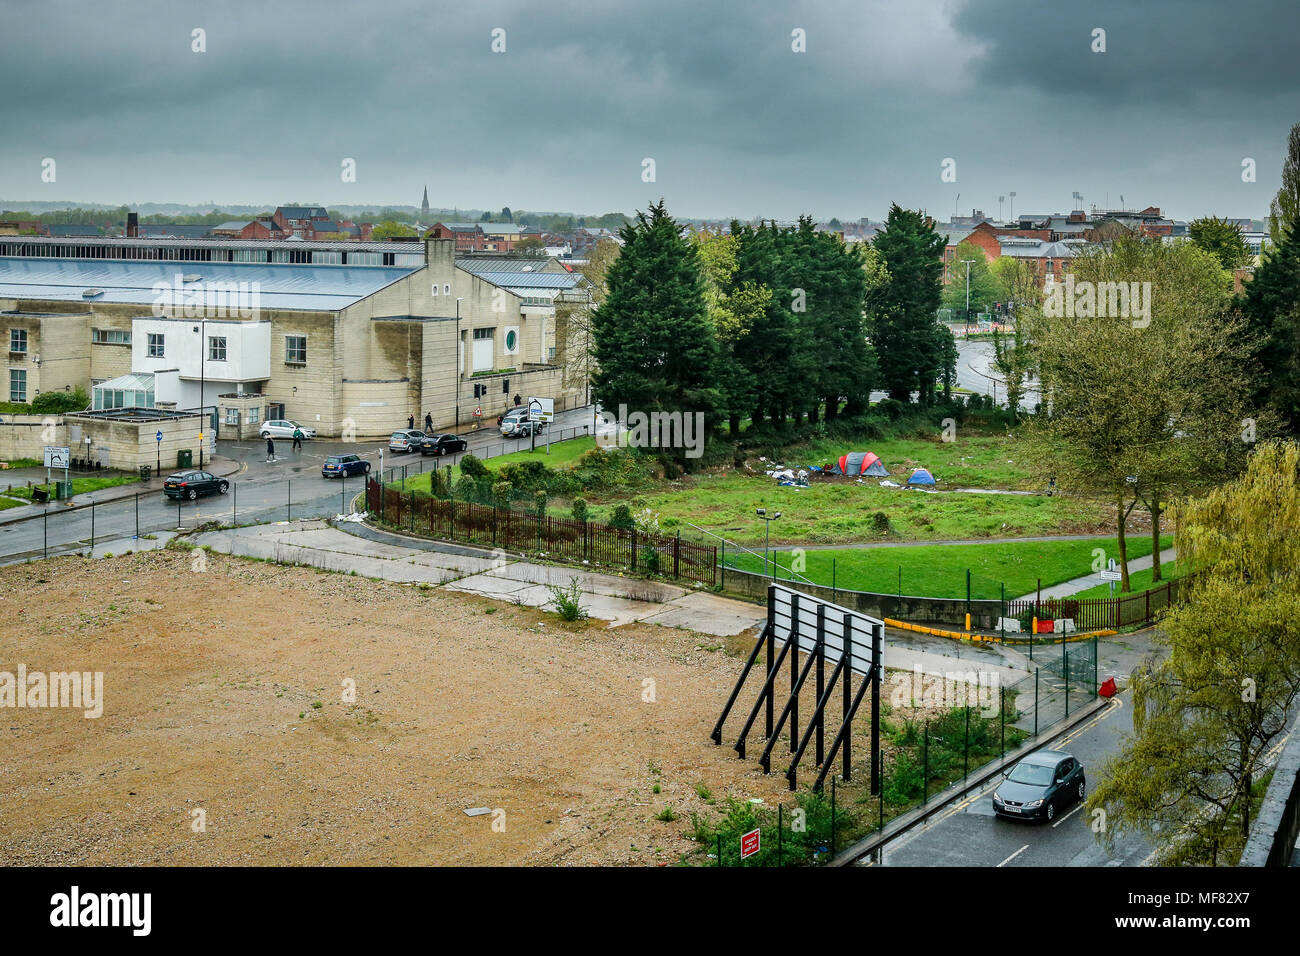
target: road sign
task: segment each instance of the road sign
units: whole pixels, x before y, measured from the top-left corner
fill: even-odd
[[[160,444],[163,439],[163,432],[160,430],[156,432],[156,441]]]
[[[554,419],[554,400],[550,398],[541,398],[529,397],[527,404],[530,418],[550,424]]]
[[[66,446],[44,446],[44,466],[47,468],[68,468],[70,463],[70,448]]]
[[[1115,581],[1122,580],[1122,572],[1108,569],[1100,571],[1100,577],[1104,580],[1108,580]]]
[[[761,843],[761,830],[757,828],[741,836],[740,856],[742,860],[759,852]]]

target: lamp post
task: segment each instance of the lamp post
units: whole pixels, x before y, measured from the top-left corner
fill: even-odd
[[[459,329],[460,317],[460,304],[463,297],[456,297],[456,309],[455,342],[454,347],[456,368],[454,380],[455,392],[455,426],[459,428],[459,385],[463,369],[462,349]]]
[[[770,545],[770,525],[771,521],[781,518],[781,512],[776,512],[769,517],[765,508],[760,508],[756,510],[756,515],[765,522],[765,531],[764,574],[766,577],[768,564],[768,557]]]
[[[969,319],[970,297],[970,266],[974,260],[965,259],[960,261],[966,264],[966,305],[964,327],[966,335],[969,335]]]
[[[533,419],[532,412],[534,404],[536,405],[540,414],[542,407],[540,401],[535,398],[531,398],[528,405],[529,412],[530,452],[535,452],[535,441],[537,420]]]

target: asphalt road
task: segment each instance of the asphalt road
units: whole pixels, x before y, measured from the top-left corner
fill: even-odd
[[[413,473],[434,468],[435,458],[389,452],[386,442],[348,444],[325,440],[304,442],[302,450],[294,452],[290,440],[276,440],[276,460],[267,463],[265,441],[218,441],[216,454],[242,463],[240,471],[230,477],[231,493],[178,502],[165,497],[156,479],[151,490],[91,508],[63,511],[51,504],[45,518],[0,525],[0,565],[88,548],[93,533],[97,553],[140,548],[136,535],[193,528],[210,521],[242,524],[338,514],[363,486],[359,476],[344,480],[323,478],[320,469],[326,456],[355,453],[371,462],[376,474],[382,461],[386,472],[396,466],[400,479],[403,466]],[[465,433],[470,451],[484,458],[529,449],[529,439],[504,440],[492,421],[478,431]],[[590,408],[558,412],[550,430],[553,441],[592,424]],[[458,455],[440,461],[453,464]],[[539,435],[538,456],[544,453]]]
[[[999,775],[989,784],[942,811],[925,824],[885,846],[882,864],[888,866],[1032,867],[1037,866],[1139,866],[1149,861],[1154,848],[1138,835],[1121,834],[1110,857],[1094,837],[1089,814],[1078,802],[1060,811],[1052,823],[998,819],[994,814],[990,797],[1002,779]],[[1132,731],[1130,694],[1122,690],[1107,707],[1056,740],[1042,742],[1044,747],[1068,751],[1083,763],[1090,791],[1097,784],[1101,761],[1119,750],[1125,735]],[[1099,677],[1115,675],[1122,687],[1137,660],[1152,650],[1149,640],[1132,635],[1124,640],[1100,644]]]

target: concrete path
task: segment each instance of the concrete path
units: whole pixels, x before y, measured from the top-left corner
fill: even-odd
[[[547,585],[566,585],[576,577],[583,592],[583,604],[593,618],[609,621],[611,627],[634,622],[680,627],[719,637],[737,635],[762,625],[766,615],[763,606],[703,590],[565,566],[534,564],[502,551],[399,536],[351,520],[336,523],[310,519],[200,533],[191,540],[222,553],[314,566],[326,570],[404,583],[425,584],[533,607],[546,607],[552,600]],[[939,672],[979,670],[998,672],[1003,682],[1014,682],[1029,672],[1016,652],[995,645],[967,644],[926,635],[888,631],[885,640],[886,667]]]
[[[1107,582],[1097,574],[1091,574],[1042,589],[1041,599],[1066,597]],[[1152,556],[1147,556],[1131,559],[1128,563],[1130,573],[1150,569],[1152,565]],[[1176,560],[1176,547],[1171,547],[1160,552],[1161,565]],[[1033,600],[1038,596],[1038,592],[1031,592],[1016,600]],[[1117,588],[1116,596],[1121,596]]]

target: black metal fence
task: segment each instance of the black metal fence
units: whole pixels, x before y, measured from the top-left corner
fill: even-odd
[[[383,486],[372,477],[367,482],[367,510],[383,523],[404,531],[506,549],[533,551],[564,560],[619,567],[714,586],[717,570],[717,548],[680,539],[680,535],[669,536],[556,517],[510,507],[485,505],[406,492]]]
[[[1058,619],[1072,620],[1077,630],[1115,629],[1152,623],[1165,609],[1186,598],[1188,586],[1191,580],[1190,576],[1167,582],[1163,585],[1135,595],[1110,598],[1081,599],[1068,597],[1044,599],[1028,598],[1007,602],[1005,616],[1021,620],[1024,630],[1028,631],[1034,618],[1048,627]]]

